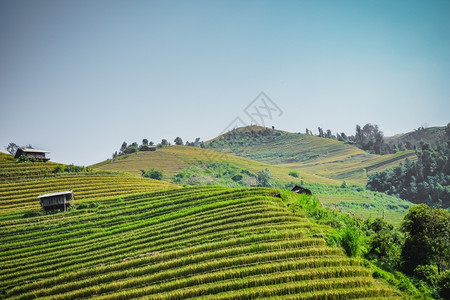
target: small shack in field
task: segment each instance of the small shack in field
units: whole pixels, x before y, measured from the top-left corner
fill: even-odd
[[[146,146],[142,146],[140,149],[140,151],[156,151],[157,147],[156,146],[144,145]]]
[[[312,195],[311,191],[309,189],[301,187],[302,186],[295,185],[294,188],[291,189],[291,191],[295,193],[300,194]]]
[[[50,158],[46,158],[46,153],[49,153],[49,151],[36,149],[28,148],[20,148],[16,151],[15,156],[15,158],[18,158],[22,156],[23,155],[30,159],[37,159],[41,160],[45,162],[49,160],[50,160]]]
[[[63,192],[58,192],[46,194],[38,196],[38,199],[40,199],[41,204],[45,212],[53,210],[61,210],[66,211],[69,205],[68,201],[74,199],[74,196],[72,191],[61,191]]]

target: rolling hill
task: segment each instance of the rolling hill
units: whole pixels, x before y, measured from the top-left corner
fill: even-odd
[[[227,182],[223,183],[219,177],[225,172],[229,172],[231,166],[223,171],[213,170],[212,173],[204,175],[203,171],[212,163],[227,163],[236,168],[249,171],[255,174],[260,171],[268,168],[272,174],[278,188],[288,189],[294,182],[298,184],[302,182],[326,205],[333,207],[338,207],[344,211],[365,218],[384,217],[392,224],[398,226],[412,204],[408,202],[392,196],[388,196],[382,193],[367,192],[360,188],[351,187],[347,188],[338,188],[343,183],[338,174],[328,175],[334,179],[309,173],[306,168],[298,170],[299,178],[290,176],[289,172],[294,169],[284,165],[273,165],[245,158],[196,147],[178,146],[170,146],[150,152],[139,152],[119,157],[115,160],[108,160],[91,166],[92,168],[105,171],[114,171],[127,172],[137,175],[141,174],[140,168],[146,170],[153,168],[163,171],[164,179],[173,182],[176,174],[187,170],[188,177],[196,176],[203,180],[191,182],[187,185],[222,185],[234,187],[233,182]],[[343,145],[352,151],[357,148],[347,145]],[[329,199],[333,195],[339,195],[335,200]],[[320,142],[327,139],[314,138]],[[393,163],[398,162],[396,157]],[[377,158],[388,158],[377,156]],[[376,163],[370,166],[375,167]],[[248,185],[257,185],[253,183]]]
[[[216,151],[196,147],[180,146],[169,146],[156,151],[144,152],[139,152],[128,155],[121,156],[114,160],[108,160],[92,165],[91,167],[99,170],[116,171],[123,171],[137,175],[141,174],[141,169],[147,170],[153,168],[161,170],[168,180],[173,179],[174,175],[191,166],[214,162],[226,162],[256,174],[258,172],[268,167],[275,180],[290,182],[294,179],[288,174],[290,170],[284,166],[274,165],[228,154],[221,153]],[[300,171],[299,172],[299,180],[334,185],[342,184],[340,181]]]
[[[55,174],[51,172],[53,165],[36,163],[19,164],[2,154],[0,168],[8,169],[3,174],[14,172],[14,165],[25,175],[32,169],[34,176],[17,176],[1,181],[0,216],[0,297],[10,299],[126,299],[142,297],[149,299],[325,299],[371,299],[402,299],[401,293],[373,276],[360,259],[347,257],[341,248],[328,246],[322,234],[332,231],[331,227],[315,225],[300,212],[289,209],[291,205],[297,205],[305,198],[294,194],[267,188],[247,188],[233,189],[219,186],[180,188],[164,182],[116,173]],[[83,207],[76,202],[68,212],[33,216],[26,216],[23,210],[38,209],[36,195],[44,191],[66,189],[69,185],[83,201],[98,204],[91,207]]]
[[[341,182],[345,180],[348,183],[365,185],[367,181],[367,174],[395,166],[408,157],[411,161],[416,159],[414,151],[405,151],[390,155],[381,155],[370,154],[354,146],[339,141],[302,134],[291,133],[257,126],[249,126],[235,129],[205,143],[209,149],[235,155],[270,164],[281,166],[324,178],[331,179]]]
[[[427,128],[421,127],[413,131],[403,134],[396,135],[391,137],[386,137],[385,140],[386,143],[392,145],[403,145],[403,147],[410,149],[414,149],[414,147],[420,148],[420,143],[422,142],[429,143],[433,148],[440,144],[447,142],[450,138],[450,122],[447,126],[435,127],[431,127]]]
[[[103,172],[87,172],[53,173],[56,167],[64,165],[48,162],[44,163],[40,162],[17,163],[11,155],[0,153],[0,219],[10,217],[9,213],[22,214],[26,211],[40,210],[40,204],[37,199],[37,195],[67,190],[73,190],[75,197],[74,203],[79,203],[85,201],[95,202],[110,198],[115,198],[126,195],[176,188],[178,186],[163,181],[159,181],[127,175],[123,173]]]

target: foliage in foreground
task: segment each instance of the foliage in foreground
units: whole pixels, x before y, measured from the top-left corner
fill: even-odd
[[[420,298],[425,297],[448,299],[449,287],[448,281],[450,270],[450,257],[449,253],[450,245],[450,214],[447,210],[430,208],[424,204],[411,208],[409,213],[405,218],[402,226],[405,236],[391,225],[379,218],[372,220],[363,220],[325,208],[313,197],[302,195],[294,195],[285,191],[280,193],[292,211],[305,211],[306,215],[321,224],[329,225],[338,231],[327,233],[326,238],[329,244],[342,247],[349,257],[363,257],[367,259],[367,264],[374,272],[375,276],[386,280],[411,296]],[[409,277],[399,271],[404,271]]]
[[[322,298],[358,298],[365,297],[398,299],[400,292],[372,278],[370,269],[363,266],[360,259],[346,257],[341,249],[327,246],[324,238],[311,236],[316,227],[302,215],[290,212],[280,198],[275,197],[276,190],[264,188],[229,189],[217,186],[168,190],[103,200],[100,206],[75,209],[65,213],[27,218],[14,217],[10,220],[1,220],[0,293],[3,297],[24,299],[45,298],[71,299],[90,298],[128,299],[141,297],[155,299],[183,299],[192,298],[243,299],[297,297]]]

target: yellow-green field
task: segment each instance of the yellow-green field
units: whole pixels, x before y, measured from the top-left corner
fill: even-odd
[[[179,188],[166,182],[151,180],[123,174],[101,174],[94,172],[79,174],[53,174],[51,164],[30,163],[20,164],[3,154],[0,158],[0,168],[5,170],[0,186],[0,298],[11,299],[294,299],[402,299],[402,294],[385,282],[376,279],[360,259],[347,257],[341,248],[328,246],[322,235],[332,228],[314,224],[299,211],[294,212],[287,207],[302,199],[297,195],[266,188],[247,188],[233,189],[215,186],[209,187]],[[27,210],[40,211],[37,194],[73,188],[77,199],[99,205],[87,208],[74,204],[67,212],[27,216]],[[191,149],[172,147],[173,156]]]
[[[375,202],[373,198],[362,195],[364,194],[356,195],[347,194],[341,195],[334,195],[318,194],[317,197],[322,204],[332,209],[351,214],[351,215],[365,219],[371,219],[380,218],[384,219],[389,223],[393,225],[397,228],[399,228],[401,224],[411,205],[404,201],[397,201],[390,204],[397,206],[395,209],[389,209],[389,204],[385,205],[385,209],[380,208],[381,205]],[[403,203],[403,207],[399,207],[398,203]]]
[[[210,162],[227,162],[254,173],[264,169],[268,168],[276,180],[285,181],[294,181],[293,177],[289,176],[290,169],[276,165],[272,165],[257,161],[245,158],[196,147],[178,146],[172,146],[149,152],[139,152],[134,154],[122,156],[115,160],[109,160],[90,166],[98,170],[119,171],[123,171],[138,175],[141,174],[140,169],[148,170],[154,168],[158,170],[162,170],[163,174],[169,179],[184,168],[201,163]],[[340,181],[311,174],[300,170],[298,181],[303,180],[309,182],[321,183],[324,184],[337,185],[343,183]]]
[[[53,174],[52,170],[60,164],[38,162],[18,163],[9,155],[0,153],[0,208],[2,213],[32,210],[40,210],[40,204],[36,196],[43,194],[68,190],[73,190],[75,197],[74,203],[86,201],[97,201],[107,198],[116,198],[120,196],[176,188],[177,186],[171,183],[121,174],[82,173],[71,173]]]
[[[320,163],[313,162],[282,164],[284,167],[301,170],[305,172],[332,179],[338,180],[341,182],[345,180],[347,183],[363,185],[367,184],[367,175],[387,169],[398,165],[407,158],[410,160],[417,160],[417,157],[414,151],[410,150],[381,156],[379,155],[359,154],[345,157],[336,157]]]
[[[365,185],[368,179],[367,174],[383,170],[397,165],[406,159],[417,160],[414,151],[406,151],[388,155],[380,155],[370,154],[354,146],[336,140],[301,134],[290,133],[281,131],[274,131],[266,136],[254,138],[245,136],[252,131],[258,133],[268,129],[262,127],[254,126],[235,129],[237,142],[233,143],[233,131],[229,133],[228,139],[224,140],[225,134],[206,143],[210,145],[214,141],[218,141],[214,149],[225,153],[232,154],[269,164],[282,166],[289,169],[294,169],[304,174],[313,175],[328,179],[333,179],[340,183],[345,180],[347,183]]]
[[[311,183],[313,192],[324,205],[332,204],[346,212],[365,218],[376,217],[383,217],[397,227],[408,211],[410,203],[391,196],[349,190],[339,195],[335,193],[344,191],[332,187],[340,186],[345,179],[347,183],[362,183],[360,178],[366,178],[366,172],[364,166],[375,166],[379,168],[390,164],[394,164],[410,154],[410,152],[400,153],[388,156],[379,156],[363,153],[348,157],[346,162],[333,162],[330,156],[327,164],[304,163],[307,167],[296,169],[301,163],[295,163],[283,165],[272,165],[245,158],[196,147],[178,146],[171,146],[152,152],[140,152],[119,158],[114,161],[110,160],[91,166],[99,170],[120,171],[126,171],[136,175],[141,175],[140,169],[147,170],[153,168],[161,170],[165,176],[164,180],[172,181],[175,174],[190,166],[197,165],[207,162],[226,162],[231,163],[243,169],[256,173],[261,170],[268,168],[274,177],[273,179],[284,183],[293,182],[299,184],[301,180],[306,184]],[[288,175],[290,170],[297,170],[299,174],[298,179]],[[358,204],[354,201],[355,197],[359,197],[365,201]],[[348,145],[344,145],[347,152],[356,149]],[[333,190],[334,195],[329,195],[329,189]],[[366,159],[365,163],[358,163],[362,159]],[[329,143],[336,144],[336,142],[329,139]],[[324,165],[329,168],[325,174]],[[314,141],[323,139],[312,137]],[[335,172],[342,171],[346,176]],[[313,186],[319,184],[318,190]],[[358,148],[356,152],[361,152]]]

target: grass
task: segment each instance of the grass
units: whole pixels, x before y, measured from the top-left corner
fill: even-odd
[[[299,178],[291,176],[293,169],[277,165],[270,165],[249,159],[194,147],[178,146],[172,146],[152,152],[140,152],[120,159],[116,161],[106,161],[91,167],[102,170],[119,171],[127,171],[141,175],[140,166],[157,169],[158,165],[168,180],[180,185],[219,185],[231,187],[256,186],[256,178],[251,176],[266,168],[270,170],[275,187],[284,189],[300,183],[312,190],[321,202],[327,206],[365,218],[383,217],[391,224],[398,226],[411,205],[409,202],[379,193],[365,191],[364,187],[355,185],[347,189],[338,188],[342,183],[342,178],[350,178],[352,172],[355,179],[346,182],[359,182],[360,171],[366,174],[366,169],[361,169],[359,161],[360,156],[353,157],[354,162],[347,161],[349,171],[344,171],[344,165],[338,168],[347,175],[342,177],[338,174],[325,176],[336,177],[332,179],[307,173],[315,167],[320,168],[313,172],[319,172],[323,165],[316,165],[310,162],[310,167],[294,171],[298,173]],[[375,167],[370,172],[377,171],[381,167],[396,163],[411,152],[396,153],[393,158],[389,156],[371,156],[367,154],[362,154],[371,157],[371,166]],[[240,173],[244,177],[240,180],[233,180],[232,176]],[[314,137],[306,136],[322,145],[322,139]],[[329,173],[333,171],[333,164],[329,163]],[[345,144],[347,149],[357,149],[361,155],[360,150]],[[332,140],[327,140],[328,143],[337,144]],[[289,136],[287,133],[281,137]],[[370,164],[366,160],[366,165]]]
[[[259,171],[269,168],[275,180],[286,181],[291,181],[293,176],[289,176],[290,169],[281,166],[273,165],[245,158],[196,147],[178,146],[171,146],[152,152],[140,152],[126,156],[121,157],[115,161],[109,160],[90,166],[98,170],[119,171],[123,171],[138,175],[141,174],[140,169],[147,170],[153,168],[157,170],[161,170],[166,178],[172,179],[173,176],[192,166],[200,166],[206,163],[229,163],[239,168],[244,169],[256,174]],[[299,175],[299,180],[333,185],[337,185],[341,183],[340,181],[323,177],[300,171],[298,171]]]
[[[347,257],[341,248],[328,246],[322,234],[332,231],[330,227],[313,223],[305,216],[307,212],[299,208],[292,210],[289,201],[297,197],[293,193],[266,188],[230,188],[215,186],[180,188],[165,182],[121,174],[69,174],[48,178],[43,171],[31,178],[10,180],[0,183],[0,275],[0,297],[10,299],[127,299],[140,297],[155,299],[176,299],[199,298],[208,299],[289,298],[348,298],[352,297],[397,298],[403,294],[381,281],[373,278],[371,270],[365,267],[360,259]],[[80,201],[95,204],[91,206],[76,205],[69,212],[23,217],[24,206],[38,210],[37,193],[67,188],[68,184],[72,186]],[[173,147],[174,151],[192,151],[187,149]],[[15,164],[12,160],[0,164]]]
[[[310,237],[318,228],[302,215],[292,213],[281,199],[272,197],[276,190],[260,188],[248,189],[211,188],[201,187],[171,190],[126,197],[121,201],[107,200],[93,212],[75,210],[63,214],[14,219],[7,224],[2,221],[2,251],[0,255],[0,290],[5,297],[11,299],[49,298],[57,299],[96,298],[120,299],[138,297],[157,299],[184,299],[192,297],[229,298],[300,296],[311,292],[344,296],[352,292],[359,295],[365,294],[358,290],[362,287],[372,290],[365,295],[381,297],[401,295],[387,285],[380,287],[378,282],[372,278],[370,270],[362,266],[358,259],[347,258],[340,248],[327,247],[324,238]]]
[[[282,131],[272,131],[262,127],[250,126],[237,129],[207,142],[208,147],[218,151],[239,156],[274,165],[278,165],[322,178],[333,179],[341,182],[345,180],[349,183],[363,185],[367,183],[367,173],[380,171],[397,165],[407,157],[412,160],[416,159],[414,151],[405,151],[390,155],[381,155],[370,154],[354,146],[339,141],[302,134],[290,133]],[[316,183],[324,183],[317,179]]]
[[[344,212],[366,219],[370,218],[374,219],[378,217],[385,219],[389,223],[397,227],[399,227],[405,215],[409,212],[409,208],[414,205],[408,201],[381,193],[366,190],[359,186],[350,186],[346,188],[313,184],[305,184],[306,187],[313,191],[313,192],[322,204],[335,210]]]

